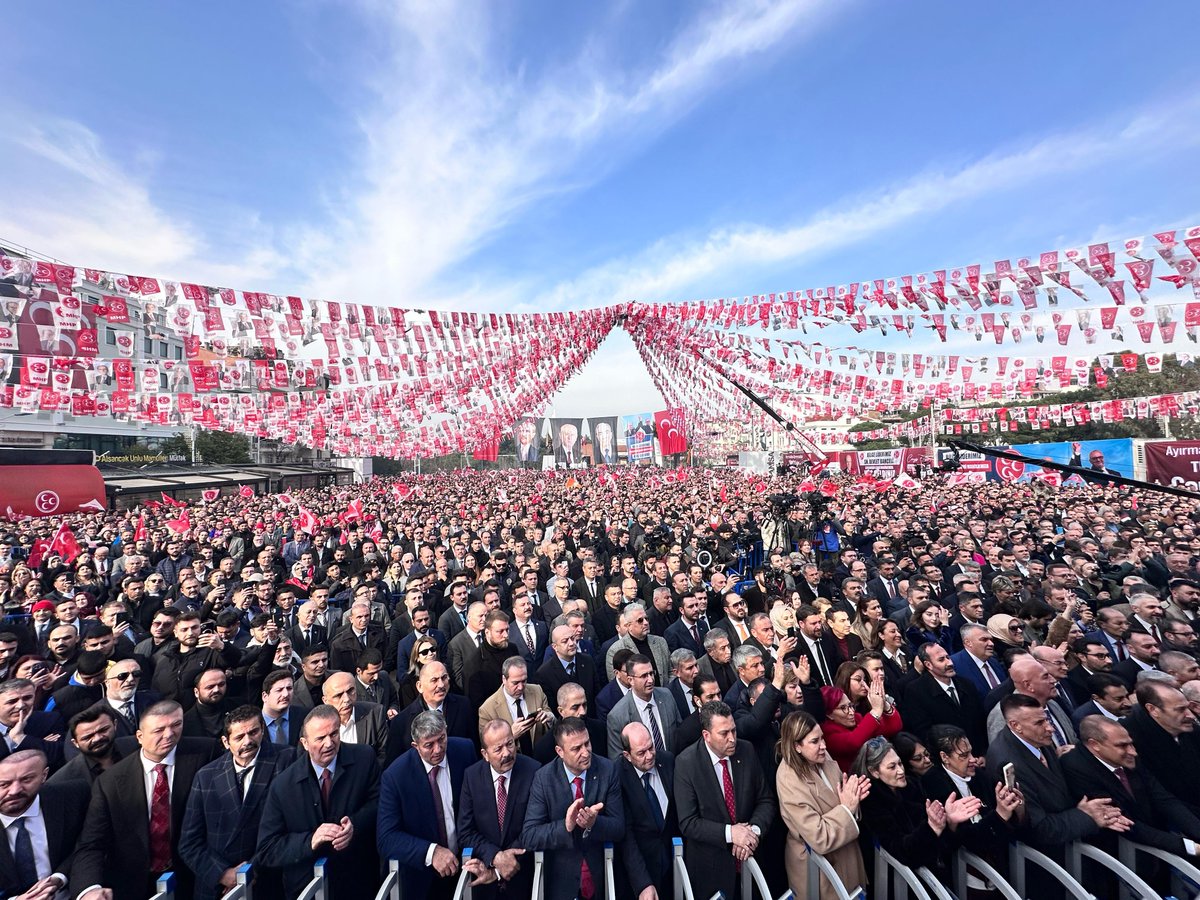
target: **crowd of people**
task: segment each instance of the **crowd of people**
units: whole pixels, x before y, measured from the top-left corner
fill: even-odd
[[[617,898],[673,897],[672,838],[680,835],[695,896],[734,895],[753,856],[773,890],[807,897],[807,848],[826,856],[849,889],[866,884],[876,847],[949,880],[954,850],[963,846],[1003,869],[1007,842],[1022,839],[1053,856],[1078,839],[1114,851],[1120,834],[1180,855],[1195,855],[1200,833],[1200,654],[1195,637],[1200,596],[1200,505],[1196,500],[1114,487],[992,483],[949,486],[937,474],[902,490],[843,475],[820,485],[708,469],[582,472],[468,471],[213,502],[85,514],[62,518],[0,522],[0,816],[10,853],[0,853],[0,892],[21,900],[144,900],[165,871],[173,871],[179,898],[217,899],[234,886],[239,866],[252,863],[256,898],[296,898],[324,857],[331,900],[372,897],[393,859],[406,897],[450,897],[464,865],[479,897],[529,897],[535,851],[543,851],[549,900],[603,896],[605,843],[614,844]],[[972,890],[991,889],[983,873],[971,872]]]

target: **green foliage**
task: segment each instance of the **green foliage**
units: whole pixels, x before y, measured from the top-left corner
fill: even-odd
[[[209,464],[241,464],[251,462],[250,445],[246,437],[225,432],[197,430],[195,438],[197,461]],[[177,434],[161,443],[163,453],[182,455],[191,460],[191,442],[187,435]]]

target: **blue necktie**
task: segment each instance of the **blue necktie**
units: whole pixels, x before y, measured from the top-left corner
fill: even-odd
[[[272,737],[272,742],[276,744],[285,744],[287,740],[285,729],[286,721],[285,717],[278,717],[272,723],[273,734]]]
[[[25,818],[21,817],[12,824],[16,831],[16,837],[14,855],[14,862],[21,891],[26,890],[38,880],[35,858],[31,838],[26,827]]]
[[[647,801],[651,811],[655,825],[661,831],[664,826],[664,819],[658,798],[652,786],[649,772],[642,774],[642,779]]]

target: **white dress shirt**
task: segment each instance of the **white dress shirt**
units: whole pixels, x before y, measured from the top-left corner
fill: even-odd
[[[449,846],[447,849],[452,853],[457,853],[457,839],[455,819],[453,808],[453,795],[447,762],[443,759],[438,773],[437,782],[443,805],[441,813]],[[437,843],[430,843],[426,855],[426,865],[431,866]],[[432,767],[422,759],[422,764],[427,780]]]
[[[339,730],[342,743],[357,744],[356,718],[353,709],[348,722],[339,726]]]
[[[248,794],[253,778],[253,772],[259,757],[257,753],[251,763],[244,767],[238,765],[235,761],[233,764],[235,777],[239,776],[244,772],[248,773],[244,779],[242,786],[243,801]]]
[[[17,829],[11,826],[23,817],[25,821],[25,828],[31,841],[38,880],[53,876],[60,880],[60,887],[68,882],[65,874],[53,872],[49,857],[48,837],[44,818],[40,806],[40,797],[35,797],[31,805],[20,816],[11,816],[0,814],[0,823],[4,827],[10,853],[15,860]]]
[[[146,758],[144,751],[140,751],[139,755],[143,769],[148,819],[152,809],[154,785],[156,780],[155,767],[160,764]],[[163,760],[161,764],[165,765],[169,792],[173,787],[174,772],[175,766],[176,750],[172,750]]]
[[[708,753],[714,771],[718,786],[723,796],[724,776],[724,767],[720,758],[705,743],[705,748]],[[725,826],[725,843],[732,843],[732,824]],[[728,766],[731,785],[734,777],[734,765],[730,759]],[[760,835],[760,828],[756,825],[750,825],[751,829],[756,835]]]
[[[651,787],[654,792],[658,802],[660,811],[665,820],[668,807],[668,800],[664,785],[657,771],[656,767],[652,767],[648,772],[643,772],[635,769],[640,781],[648,774]]]

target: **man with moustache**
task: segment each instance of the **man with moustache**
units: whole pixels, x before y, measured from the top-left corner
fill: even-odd
[[[97,704],[74,716],[68,726],[68,734],[78,753],[51,777],[50,782],[57,784],[69,781],[81,781],[90,787],[97,777],[121,759],[123,755],[116,749],[117,725],[117,716],[111,708],[102,704]]]

